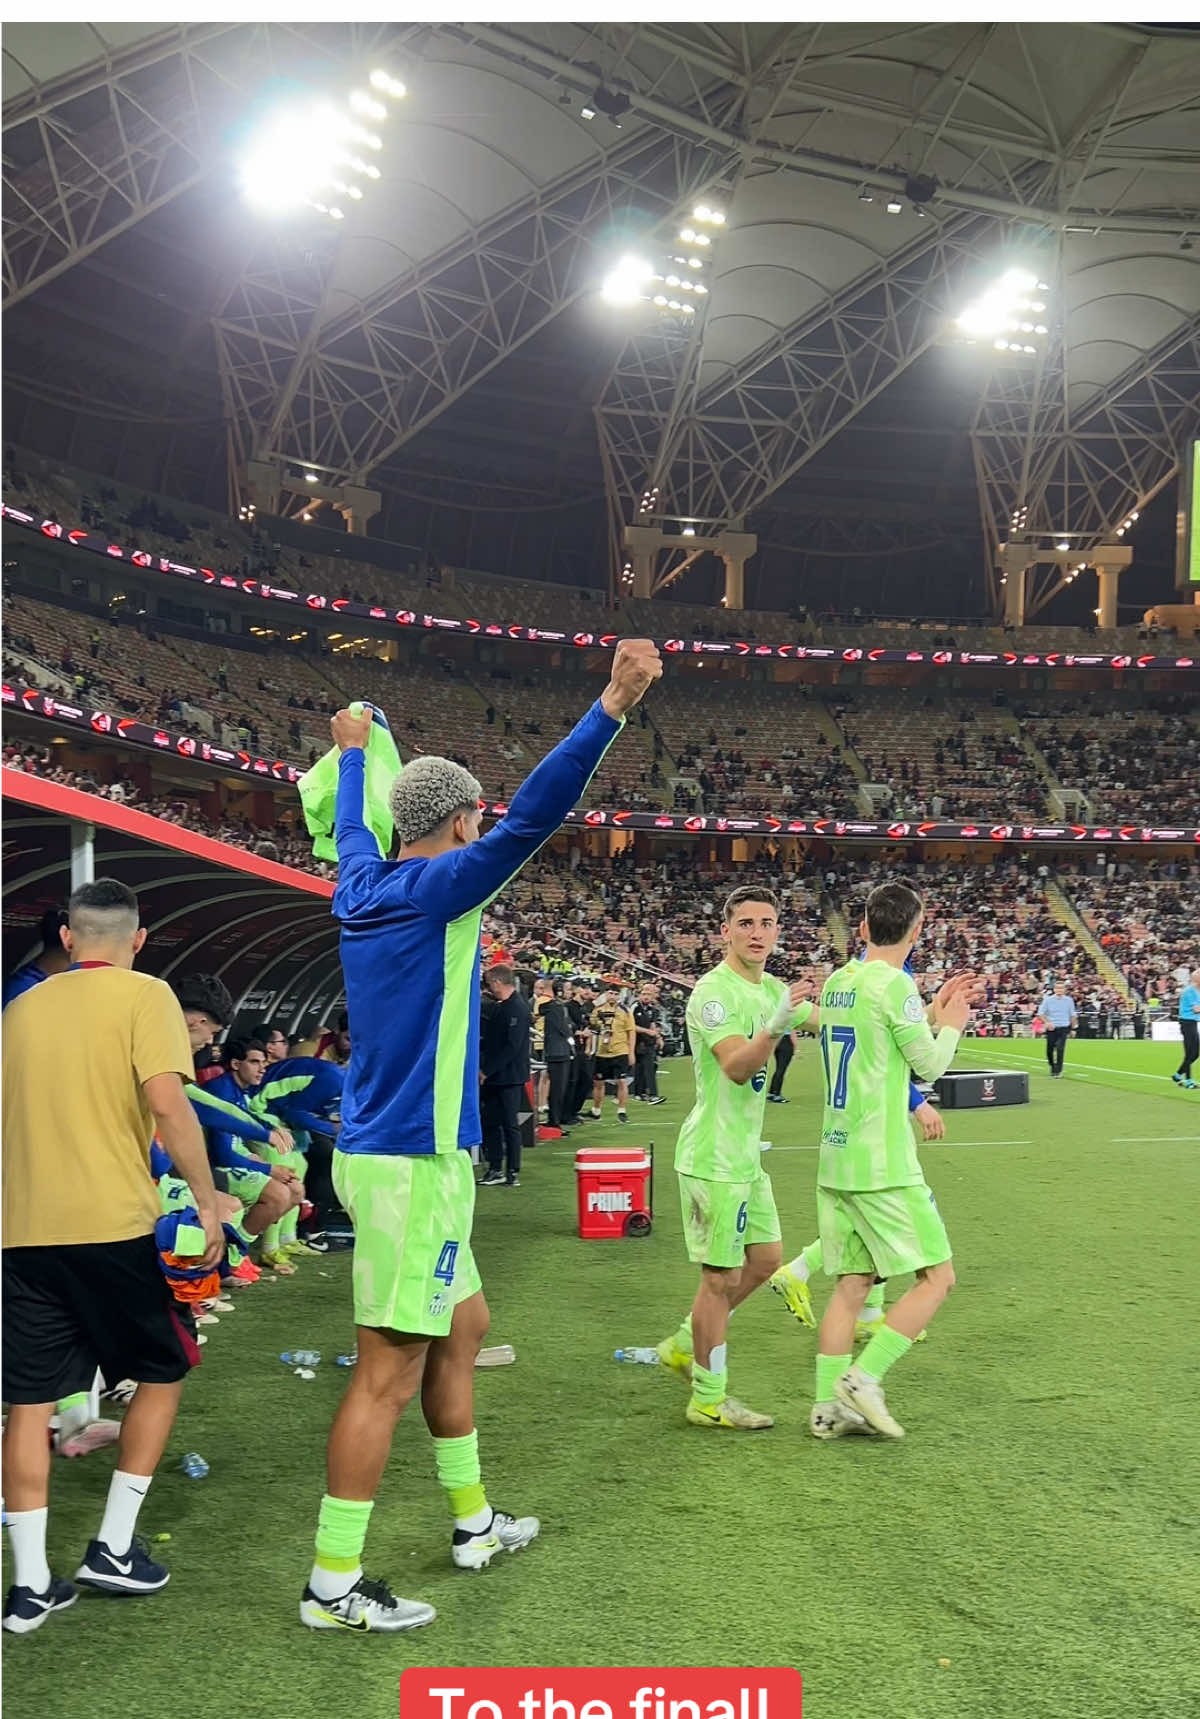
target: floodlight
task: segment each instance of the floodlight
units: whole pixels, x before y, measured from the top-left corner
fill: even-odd
[[[379,121],[386,120],[388,111],[386,104],[374,98],[364,90],[353,90],[349,98],[349,106],[354,112],[362,114]]]
[[[1070,543],[1066,540],[1057,540],[1055,546],[1058,551],[1064,552],[1070,549]]]
[[[304,474],[304,482],[310,484],[314,484],[319,481],[317,472],[307,471]]]
[[[682,527],[681,535],[688,537],[694,537],[696,534],[696,528],[692,525],[686,525]]]
[[[644,290],[646,283],[654,278],[654,270],[648,261],[633,254],[627,254],[619,260],[604,279],[601,290],[602,297],[612,304],[630,304],[643,299],[647,296]]]
[[[341,123],[335,110],[326,102],[309,100],[294,103],[271,114],[252,136],[240,163],[239,176],[242,191],[248,202],[268,214],[283,215],[310,203],[314,194],[331,181],[340,152]]]

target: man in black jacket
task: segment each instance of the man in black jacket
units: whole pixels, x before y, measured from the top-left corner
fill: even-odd
[[[551,1127],[562,1129],[569,1113],[566,1107],[571,1081],[571,1064],[574,1046],[572,1024],[563,998],[564,988],[563,981],[555,979],[552,983],[551,996],[542,1003],[541,1009],[544,1031],[544,1055],[549,1079],[548,1122]]]
[[[572,1126],[583,1123],[582,1108],[591,1096],[594,1071],[594,1055],[595,1035],[591,1025],[593,991],[591,986],[580,980],[569,987],[572,993],[566,1005],[573,1032],[575,1051],[572,1085],[567,1104],[568,1120]]]
[[[521,1095],[530,1075],[530,1042],[532,1019],[530,1005],[515,984],[513,969],[499,964],[486,971],[485,984],[494,1004],[482,1014],[480,1036],[481,1110],[483,1144],[489,1166],[479,1186],[518,1186],[521,1155],[519,1114]]]
[[[657,1080],[658,1057],[663,1038],[654,985],[647,983],[642,986],[633,1013],[636,1030],[634,1096],[642,1101],[657,1104],[665,1102],[658,1093]]]

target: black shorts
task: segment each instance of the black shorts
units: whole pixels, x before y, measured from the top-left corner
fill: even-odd
[[[176,1302],[160,1266],[154,1235],[103,1243],[3,1249],[2,1259],[3,1317],[3,1377],[0,1393],[9,1404],[50,1403],[90,1388],[97,1368],[109,1387],[128,1377],[139,1383],[171,1383],[181,1380],[200,1359],[190,1311]]]
[[[600,1080],[628,1081],[634,1072],[627,1056],[602,1057],[598,1056],[595,1060],[594,1077]]]

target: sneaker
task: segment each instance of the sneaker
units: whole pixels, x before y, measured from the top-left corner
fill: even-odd
[[[51,1576],[50,1584],[43,1593],[37,1593],[30,1587],[13,1585],[8,1591],[3,1612],[3,1628],[13,1633],[30,1633],[38,1628],[52,1612],[70,1607],[79,1598],[77,1589],[68,1581]]]
[[[88,1424],[79,1431],[63,1440],[55,1434],[55,1449],[60,1456],[70,1459],[87,1455],[118,1442],[121,1434],[121,1423],[102,1419]]]
[[[602,1112],[593,1106],[588,1114],[592,1120],[600,1120],[602,1116]]]
[[[781,1095],[777,1095],[768,1093],[766,1101],[773,1104],[784,1104],[788,1102],[786,1098]]]
[[[505,1185],[510,1188],[516,1188],[521,1186],[520,1180],[518,1176],[513,1176],[506,1179]]]
[[[89,1544],[84,1559],[75,1575],[75,1581],[90,1588],[121,1595],[151,1594],[165,1587],[170,1578],[169,1570],[151,1559],[144,1542],[136,1536],[127,1551],[119,1557],[111,1552],[105,1544],[94,1538]]]
[[[786,1263],[768,1279],[769,1287],[782,1298],[788,1310],[803,1326],[815,1330],[817,1325],[810,1291],[807,1281],[800,1278]]]
[[[220,1322],[217,1316],[210,1312],[205,1311],[194,1313],[194,1319],[196,1326],[207,1325],[218,1325]]]
[[[1182,1082],[1184,1090],[1196,1090],[1198,1083],[1193,1079],[1188,1078]]]
[[[307,1243],[297,1238],[283,1244],[279,1251],[291,1257],[301,1257],[311,1250]]]
[[[505,1177],[501,1172],[489,1172],[481,1179],[477,1185],[482,1187],[503,1185],[505,1181]]]
[[[647,1102],[652,1105],[660,1105],[667,1102],[665,1096],[657,1095],[648,1099]]]
[[[287,1276],[297,1275],[298,1268],[291,1261],[287,1254],[280,1249],[262,1255],[262,1264],[280,1275]]]
[[[904,1437],[904,1430],[888,1411],[885,1396],[880,1382],[867,1375],[857,1366],[851,1366],[835,1383],[835,1398],[842,1407],[858,1414],[877,1432],[888,1438],[899,1439]]]
[[[229,1274],[229,1280],[242,1285],[256,1283],[261,1276],[261,1271],[247,1254]]]
[[[299,1607],[301,1622],[311,1629],[393,1632],[417,1628],[431,1623],[437,1617],[434,1608],[426,1603],[403,1599],[393,1595],[384,1582],[369,1579],[364,1576],[345,1594],[334,1600],[322,1600],[306,1585]]]
[[[619,1109],[617,1113],[617,1119],[619,1123],[624,1124],[628,1122],[628,1118],[627,1111]]]
[[[1181,1086],[1184,1084],[1184,1077],[1179,1071],[1172,1073],[1171,1078],[1174,1083]]]
[[[681,1348],[677,1342],[675,1333],[660,1342],[655,1348],[659,1358],[660,1364],[684,1378],[690,1383],[692,1379],[693,1356]]]
[[[135,1381],[125,1378],[107,1390],[100,1392],[100,1399],[121,1406],[127,1406],[132,1399],[138,1387]]]
[[[220,1296],[207,1304],[209,1310],[220,1314],[229,1313],[235,1310],[235,1303],[230,1299]]]
[[[699,1405],[693,1397],[686,1408],[686,1420],[693,1425],[742,1430],[760,1430],[774,1427],[773,1417],[752,1410],[735,1398],[727,1397],[720,1404],[713,1406]]]
[[[850,1434],[870,1434],[872,1430],[860,1414],[835,1401],[813,1405],[810,1415],[809,1428],[814,1437],[824,1441],[834,1440]]]
[[[331,1249],[330,1242],[324,1231],[313,1231],[303,1238],[298,1238],[301,1246],[307,1251],[321,1254],[328,1253]]]
[[[491,1525],[488,1529],[474,1533],[456,1528],[452,1541],[451,1553],[454,1564],[459,1568],[479,1570],[485,1568],[498,1552],[515,1552],[527,1546],[539,1535],[540,1523],[537,1517],[516,1518],[499,1511],[494,1511]]]

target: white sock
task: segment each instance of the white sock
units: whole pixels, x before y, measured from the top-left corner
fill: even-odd
[[[494,1515],[493,1509],[489,1506],[485,1505],[481,1510],[468,1517],[455,1518],[455,1528],[474,1534],[480,1533],[490,1528]]]
[[[31,1588],[36,1594],[44,1594],[50,1585],[51,1575],[46,1557],[46,1540],[48,1507],[6,1514],[14,1565],[14,1582],[18,1586]]]
[[[880,1306],[867,1305],[863,1307],[858,1317],[859,1323],[870,1324],[881,1321],[885,1315],[885,1309]]]
[[[811,1274],[802,1253],[786,1264],[784,1269],[794,1274],[799,1280],[807,1282]]]
[[[314,1562],[309,1580],[309,1587],[317,1598],[325,1602],[333,1601],[341,1598],[349,1592],[363,1576],[362,1565],[353,1570],[333,1572],[325,1569]]]
[[[112,1476],[104,1514],[97,1537],[115,1556],[122,1556],[129,1550],[141,1505],[151,1483],[151,1477],[135,1475],[118,1470]]]

